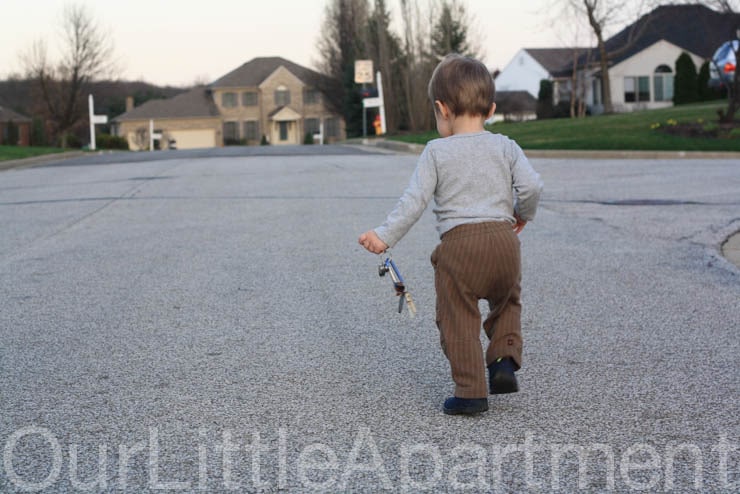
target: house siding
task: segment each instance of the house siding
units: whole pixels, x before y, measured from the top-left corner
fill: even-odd
[[[673,75],[675,76],[675,61],[685,50],[664,40],[661,40],[642,51],[614,66],[609,71],[612,101],[616,112],[627,112],[636,110],[662,108],[672,106],[672,101],[655,101],[654,86],[655,69],[661,65],[666,65],[671,68]],[[624,81],[626,77],[649,77],[650,97],[649,101],[641,102],[626,102]],[[703,59],[697,55],[689,53],[697,68],[703,63]]]
[[[540,82],[543,79],[551,79],[551,74],[524,49],[521,49],[514,57],[498,76],[495,81],[497,90],[504,91],[516,91],[523,90],[529,92],[533,97],[538,98]]]

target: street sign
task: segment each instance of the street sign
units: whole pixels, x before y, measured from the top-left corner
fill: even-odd
[[[355,83],[362,84],[369,83],[373,83],[373,64],[372,60],[355,60]]]

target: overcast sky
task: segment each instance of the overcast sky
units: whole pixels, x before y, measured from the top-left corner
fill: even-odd
[[[88,7],[95,19],[111,33],[122,79],[142,80],[158,84],[189,85],[196,81],[211,81],[257,56],[281,56],[302,65],[314,68],[318,57],[316,45],[327,0],[126,0],[116,2],[109,0],[77,0]],[[481,36],[481,47],[487,64],[491,69],[503,68],[520,48],[563,46],[562,36],[551,28],[552,20],[543,14],[552,0],[463,0]],[[50,49],[59,41],[60,21],[63,8],[70,0],[0,0],[0,79],[22,71],[19,56],[37,39],[45,39]],[[388,5],[397,8],[399,0],[387,0]]]

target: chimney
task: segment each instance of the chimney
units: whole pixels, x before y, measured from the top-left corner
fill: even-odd
[[[127,96],[126,99],[126,112],[133,110],[134,106],[134,98],[131,96]]]

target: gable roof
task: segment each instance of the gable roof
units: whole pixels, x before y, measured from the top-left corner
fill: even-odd
[[[220,115],[207,89],[203,87],[197,87],[189,91],[180,94],[172,98],[166,99],[150,100],[139,106],[115,118],[114,121],[122,121],[173,118],[184,118],[217,117]]]
[[[32,119],[16,112],[6,107],[0,106],[0,122],[7,122],[12,121],[15,123],[23,123],[32,122]]]
[[[630,38],[644,29],[642,35],[627,49],[611,59],[610,63],[617,64],[661,40],[665,40],[698,56],[709,59],[721,44],[736,37],[736,31],[740,26],[740,14],[724,13],[718,12],[700,4],[672,5],[660,6],[642,17],[632,25],[628,26],[605,42],[607,52],[613,52],[629,44]],[[598,61],[601,57],[595,52],[594,61]]]
[[[247,62],[213,82],[208,87],[212,89],[223,88],[246,87],[257,87],[275,71],[280,67],[284,67],[295,76],[308,85],[316,85],[316,81],[322,77],[319,73],[307,68],[294,63],[281,57],[259,57]]]
[[[576,53],[576,57],[581,57],[589,48],[576,47],[574,48],[528,48],[524,50],[532,57],[553,76],[562,74],[564,72],[570,72],[574,59],[574,50]]]
[[[496,113],[504,115],[511,114],[531,112],[536,112],[537,100],[528,91],[522,90],[515,91],[497,91],[495,99],[496,105]]]

